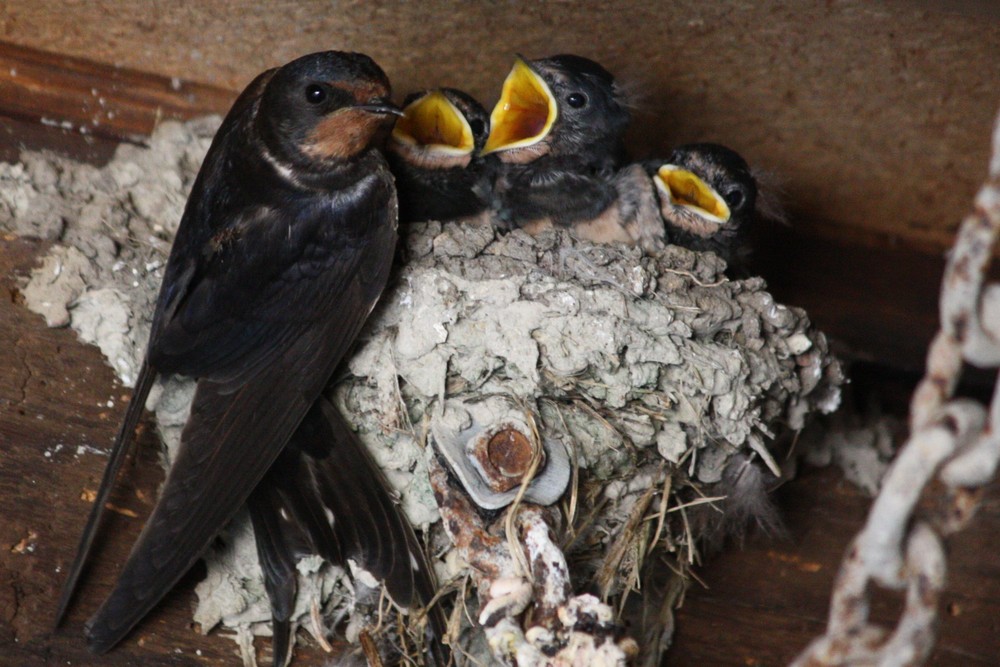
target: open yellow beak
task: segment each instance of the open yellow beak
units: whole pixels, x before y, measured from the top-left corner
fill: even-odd
[[[491,131],[482,153],[530,146],[544,139],[550,131],[558,112],[556,101],[547,83],[519,56],[504,83],[500,99],[491,114]]]
[[[413,101],[403,109],[403,116],[397,120],[392,133],[394,139],[402,143],[449,155],[470,155],[474,149],[474,139],[472,130],[467,120],[461,112],[441,91],[433,90]]]
[[[721,224],[729,220],[731,213],[729,207],[721,196],[703,180],[692,172],[673,165],[668,164],[660,167],[653,178],[659,191],[665,194],[671,203],[688,209],[702,217]]]

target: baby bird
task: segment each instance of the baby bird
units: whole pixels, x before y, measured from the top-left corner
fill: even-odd
[[[518,57],[503,86],[501,97],[491,115],[491,131],[483,152],[498,157],[500,165],[491,196],[491,210],[494,224],[505,229],[526,228],[529,232],[549,225],[568,226],[596,218],[612,205],[618,195],[611,176],[625,159],[623,136],[630,118],[622,93],[611,74],[596,62],[576,55],[559,55],[531,61]]]
[[[744,159],[734,151],[722,145],[710,143],[700,143],[680,146],[674,149],[668,160],[648,160],[642,164],[653,182],[667,237],[671,243],[694,250],[715,252],[732,267],[738,268],[748,252],[745,242],[749,228],[757,214],[758,189],[756,181]]]
[[[397,122],[387,144],[387,157],[396,181],[401,223],[474,217],[487,208],[488,183],[492,178],[497,160],[493,157],[480,155],[489,134],[489,118],[484,107],[470,95],[451,87],[411,93],[404,101],[403,116]]]

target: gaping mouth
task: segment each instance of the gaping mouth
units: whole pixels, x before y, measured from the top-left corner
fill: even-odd
[[[547,136],[557,116],[558,111],[556,101],[548,85],[522,58],[518,57],[513,68],[504,82],[500,99],[491,114],[491,129],[483,153],[527,147],[539,142]]]
[[[674,165],[667,164],[660,167],[653,178],[659,191],[664,194],[673,205],[685,208],[708,220],[721,224],[729,220],[731,213],[729,207],[721,196],[703,180],[692,172]]]
[[[461,112],[442,92],[434,90],[416,99],[403,109],[403,115],[396,123],[392,133],[394,139],[401,143],[448,155],[470,155],[474,148],[474,139],[472,130],[467,120]]]

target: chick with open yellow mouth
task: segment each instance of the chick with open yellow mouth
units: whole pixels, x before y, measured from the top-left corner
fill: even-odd
[[[406,98],[403,105],[403,116],[397,121],[387,144],[387,156],[396,181],[401,223],[431,220],[448,220],[475,216],[486,208],[492,173],[490,166],[496,159],[480,156],[489,132],[489,119],[485,108],[470,95],[451,87],[413,93]]]
[[[502,162],[524,164],[543,156],[574,157],[585,164],[605,167],[623,157],[622,138],[629,121],[629,115],[623,96],[612,75],[598,63],[580,56],[566,54],[530,61],[518,56],[503,85],[501,96],[491,114],[491,131],[483,152],[497,155]]]
[[[747,231],[755,215],[757,195],[757,185],[748,165],[740,155],[728,148],[717,144],[704,143],[681,146],[675,149],[668,160],[652,160],[644,163],[645,169],[653,181],[667,235],[671,243],[695,250],[708,250],[714,252],[731,264],[744,246]]]
[[[495,157],[501,162],[491,197],[491,209],[495,224],[506,229],[535,227],[541,224],[567,226],[591,220],[606,210],[617,196],[611,177],[624,158],[623,135],[630,119],[624,98],[612,75],[598,63],[577,55],[559,55],[530,61],[519,56],[503,85],[500,98],[491,115],[491,131],[482,153]]]
[[[508,161],[524,162],[543,154],[548,145],[548,136],[558,115],[558,107],[555,96],[546,81],[523,59],[519,56],[503,85],[501,96],[491,115],[491,131],[484,152],[489,153],[497,152]]]

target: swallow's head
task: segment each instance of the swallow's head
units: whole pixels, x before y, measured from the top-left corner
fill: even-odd
[[[363,54],[328,51],[303,56],[275,70],[266,84],[262,94],[256,122],[266,145],[278,158],[294,166],[305,168],[347,161],[365,152],[401,113],[390,100],[391,90],[387,76],[371,58]]]
[[[468,166],[474,154],[484,147],[489,129],[489,118],[481,104],[469,95],[456,89],[442,88],[410,94],[404,101],[402,117],[397,121],[388,144],[389,149],[416,166],[433,169]]]
[[[525,163],[543,155],[563,155],[590,156],[598,159],[617,150],[629,121],[629,114],[622,93],[609,72],[596,62],[576,55],[558,55],[530,62],[519,56],[503,85],[501,96],[491,115],[491,132],[483,152],[496,153],[505,162]]]
[[[757,199],[757,187],[748,165],[741,156],[727,147],[716,144],[704,143],[681,146],[675,149],[668,160],[647,163],[647,169],[655,184],[663,217],[671,225],[701,238],[710,238],[722,232],[734,232],[742,227],[753,217]]]

